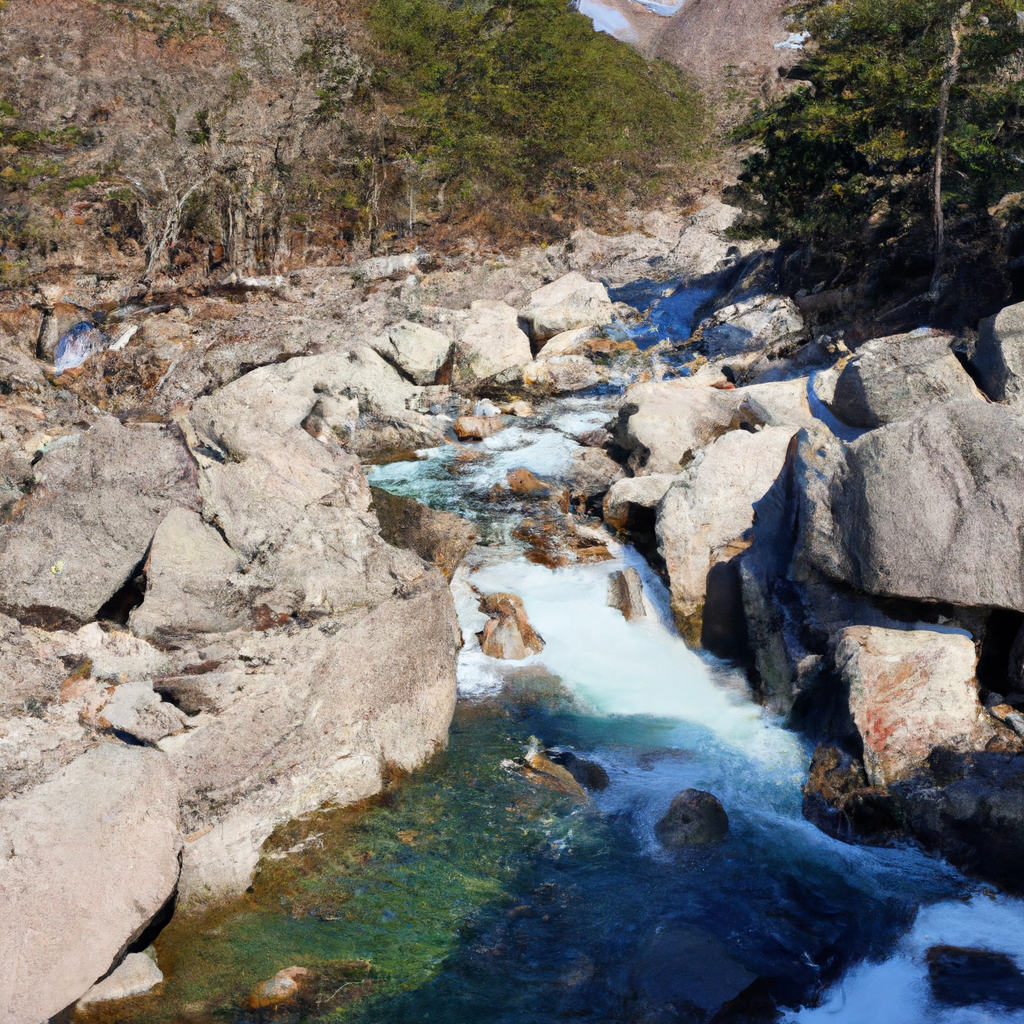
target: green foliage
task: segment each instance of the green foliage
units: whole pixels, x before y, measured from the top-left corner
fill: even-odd
[[[796,74],[812,84],[753,116],[745,131],[762,147],[745,165],[746,200],[759,208],[761,227],[779,236],[812,235],[846,245],[873,216],[895,232],[926,228],[930,218],[929,197],[934,165],[940,88],[953,45],[951,27],[964,0],[812,0],[799,18],[816,41]],[[944,150],[943,200],[945,209],[978,210],[1024,184],[1024,40],[1015,0],[974,0],[963,22],[961,66],[951,92]]]
[[[432,0],[373,0],[368,24],[384,57],[372,83],[402,108],[414,127],[407,142],[409,154],[418,162],[432,161],[440,178],[451,180],[450,195],[463,187],[541,193],[545,188],[583,188],[641,182],[654,174],[659,163],[691,160],[705,130],[706,114],[697,94],[677,71],[664,63],[647,61],[630,47],[595,31],[587,18],[570,10],[563,0],[514,0],[510,3],[458,4]]]
[[[205,109],[198,110],[194,117],[195,128],[188,131],[187,135],[189,142],[195,145],[205,145],[210,141],[211,135],[211,126],[209,120],[209,111]]]
[[[68,191],[80,190],[91,186],[99,180],[98,174],[87,174],[73,178],[66,183],[65,189]]]

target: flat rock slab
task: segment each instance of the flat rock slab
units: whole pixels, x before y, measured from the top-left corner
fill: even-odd
[[[78,1006],[127,998],[147,993],[163,981],[164,977],[155,960],[144,953],[132,953],[107,977],[92,987],[78,1002]]]
[[[181,842],[178,828],[177,783],[167,757],[158,751],[111,742],[97,747],[72,762],[59,775],[21,797],[0,802],[0,964],[0,1010],[9,1024],[40,1024],[86,993],[167,901],[177,885]]]
[[[40,481],[26,499],[17,518],[0,528],[0,605],[18,618],[47,625],[90,621],[129,578],[144,557],[158,524],[171,507],[198,508],[195,466],[172,429],[153,425],[123,425],[113,417],[104,417],[83,432],[69,435],[52,445],[36,467]]]

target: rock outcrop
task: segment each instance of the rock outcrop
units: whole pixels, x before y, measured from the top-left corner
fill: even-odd
[[[0,802],[0,953],[0,1006],[8,1020],[22,1022],[46,1020],[73,1002],[105,974],[173,894],[178,881],[181,844],[176,780],[168,758],[156,750],[104,742],[69,764],[59,774],[17,799]]]
[[[173,507],[198,509],[199,501],[195,468],[175,428],[144,423],[123,425],[114,417],[100,417],[91,427],[66,435],[51,445],[35,467],[38,481],[10,521],[0,527],[0,606],[21,619],[49,626],[91,621],[140,568],[158,524]]]
[[[976,348],[971,362],[981,386],[992,400],[1014,404],[1018,403],[1024,395],[1024,302],[1002,308],[998,314],[981,321]]]
[[[834,656],[837,675],[848,692],[849,710],[863,743],[863,761],[869,783],[881,787],[905,777],[922,765],[936,746],[963,752],[982,749],[995,734],[992,721],[979,704],[975,677],[976,651],[970,636],[920,629],[900,630],[861,626],[840,631]]]
[[[876,339],[860,347],[838,378],[830,408],[841,421],[856,427],[873,428],[910,417],[921,407],[935,403],[957,401],[984,400],[950,348],[952,337],[926,329],[906,335]]]

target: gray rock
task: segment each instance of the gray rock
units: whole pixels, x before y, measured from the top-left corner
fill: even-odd
[[[980,322],[979,335],[972,363],[981,386],[993,400],[1015,404],[1024,396],[1024,302],[1005,307],[996,315]]]
[[[523,366],[532,360],[529,338],[519,327],[516,310],[501,301],[478,300],[472,303],[469,314],[455,347],[452,376],[453,384],[491,377],[506,370]]]
[[[219,459],[203,458],[199,479],[205,520],[215,521],[246,572],[265,589],[261,600],[274,615],[308,614],[321,615],[384,599],[403,581],[414,581],[425,571],[420,559],[390,546],[378,537],[378,524],[369,509],[370,492],[359,462],[327,432],[314,438],[305,427],[312,412],[327,398],[338,400],[354,393],[405,420],[416,422],[417,414],[397,411],[400,399],[414,390],[369,348],[354,353],[293,359],[284,364],[260,368],[195,403],[189,417],[192,447],[198,459],[207,445],[225,454]]]
[[[20,797],[0,801],[0,963],[0,1009],[11,1024],[34,1024],[50,1018],[87,992],[110,968],[171,896],[178,879],[181,842],[178,827],[177,785],[169,760],[159,751],[106,742],[71,762],[58,776]]]
[[[445,335],[422,325],[403,320],[389,327],[385,333],[372,341],[371,346],[390,363],[396,366],[417,385],[433,385],[439,371],[446,361],[452,343]]]
[[[950,603],[970,607],[995,607],[1024,610],[1024,414],[978,402],[955,402],[929,408],[914,419],[891,424],[864,435],[844,449],[836,444],[817,448],[798,487],[801,507],[798,578],[816,571],[868,594]]]
[[[729,827],[728,816],[718,799],[710,793],[694,789],[685,789],[674,797],[667,812],[655,825],[655,834],[663,845],[678,848],[717,843],[726,837]]]
[[[157,526],[171,507],[198,507],[195,468],[174,429],[150,425],[122,425],[112,417],[102,417],[88,430],[62,438],[51,447],[36,466],[39,482],[25,500],[15,520],[0,527],[0,606],[21,619],[89,622],[130,577],[144,557]]]
[[[522,314],[528,324],[535,344],[540,347],[549,339],[564,332],[584,327],[595,327],[608,323],[613,319],[615,310],[604,286],[598,282],[591,281],[578,272],[571,272],[532,293],[529,303]]]
[[[794,303],[786,297],[763,294],[720,309],[698,327],[700,337],[710,359],[735,356],[745,353],[757,353],[784,338],[799,339],[804,329],[803,319]]]
[[[522,367],[522,383],[524,388],[531,397],[536,396],[568,394],[593,388],[607,379],[606,374],[590,360],[582,355],[559,355],[530,362]]]
[[[251,609],[258,593],[252,577],[238,572],[240,559],[213,527],[205,524],[197,512],[179,508],[171,510],[155,532],[146,569],[147,585],[145,600],[130,616],[131,630],[138,636],[179,636],[197,632],[224,632],[251,623]]]
[[[83,996],[78,1000],[78,1006],[85,1006],[93,1003],[110,1001],[140,995],[150,991],[163,981],[164,977],[155,960],[145,953],[130,953],[110,975],[95,985]]]
[[[203,653],[217,665],[217,670],[159,683],[163,686],[188,686],[188,700],[215,710],[203,726],[161,741],[180,780],[185,841],[179,899],[186,904],[240,894],[250,883],[265,838],[281,823],[330,802],[344,805],[379,792],[385,767],[389,763],[411,770],[445,745],[456,696],[455,665],[461,638],[450,591],[440,573],[433,570],[372,609],[360,608],[311,628],[294,628],[208,639]]]
[[[181,732],[186,728],[187,716],[175,706],[162,700],[149,682],[130,682],[115,686],[113,695],[98,711],[98,715],[115,734],[122,738],[126,736],[139,743],[154,746],[166,736]]]
[[[905,335],[876,339],[861,347],[839,376],[830,406],[833,413],[842,421],[853,426],[871,428],[910,417],[919,407],[938,402],[984,400],[970,378],[950,349],[951,337],[925,329]]]
[[[670,474],[652,474],[638,477],[627,477],[613,483],[603,499],[603,518],[608,525],[619,530],[624,529],[636,509],[655,509],[677,476]]]
[[[754,433],[738,429],[725,434],[704,450],[668,489],[657,508],[657,533],[660,551],[669,573],[672,611],[681,624],[699,615],[705,596],[708,574],[711,567],[740,553],[750,541],[745,537],[753,523],[753,505],[766,493],[782,469],[794,430],[787,427],[766,427]]]
[[[566,476],[571,485],[573,494],[589,500],[595,500],[606,494],[611,486],[625,477],[622,467],[600,449],[595,447],[582,447],[574,453],[572,464]]]
[[[630,451],[629,464],[637,476],[652,474],[677,474],[694,459],[698,451],[726,432],[744,427],[771,426],[790,426],[794,429],[815,423],[807,398],[807,378],[725,390],[703,386],[688,379],[659,383],[642,383],[629,388],[619,420],[625,420],[625,429],[620,429],[620,443]]]
[[[621,611],[627,621],[646,616],[646,610],[641,577],[635,567],[611,573],[608,582],[607,605]]]

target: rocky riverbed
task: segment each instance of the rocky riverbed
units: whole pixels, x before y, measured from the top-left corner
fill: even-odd
[[[497,998],[529,1019],[771,1019],[838,999],[831,988],[857,960],[884,961],[921,991],[905,1019],[945,1020],[942,974],[982,949],[1007,978],[981,996],[1019,1014],[1020,951],[1007,942],[1021,905],[984,886],[1019,891],[1024,818],[1024,421],[1017,412],[1024,314],[1013,306],[959,338],[928,330],[871,341],[819,333],[797,303],[776,293],[772,249],[724,237],[736,212],[715,203],[686,217],[653,213],[621,237],[577,231],[569,242],[502,258],[439,262],[419,253],[239,282],[229,297],[154,296],[123,306],[113,285],[83,278],[4,312],[0,373],[0,963],[0,1006],[12,1024],[68,1015],[139,1020],[334,1013],[407,1020],[411,997],[435,1014],[468,985],[467,1021]],[[471,988],[486,950],[524,990]],[[557,922],[550,935],[502,917],[522,897],[525,917]],[[930,946],[921,923],[929,913],[943,922]],[[985,898],[1003,915],[986,931]]]

